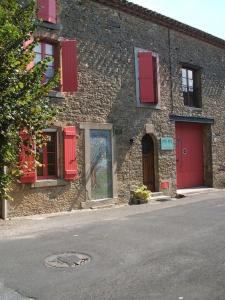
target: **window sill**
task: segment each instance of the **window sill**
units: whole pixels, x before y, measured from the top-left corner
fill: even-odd
[[[202,110],[202,108],[198,107],[194,107],[185,105],[186,106],[183,106],[191,111],[196,111],[201,112]]]
[[[31,188],[35,188],[50,187],[54,187],[63,186],[67,185],[67,182],[65,180],[61,179],[45,179],[43,180],[38,180],[33,184],[31,184]]]
[[[137,106],[137,108],[144,108],[157,110],[161,110],[161,108],[160,104],[144,104],[138,103]]]
[[[52,30],[60,30],[62,29],[62,25],[61,24],[57,24],[45,22],[41,22],[43,23],[39,24],[40,27]]]
[[[59,100],[64,100],[65,98],[65,97],[64,93],[57,91],[50,91],[48,95],[51,99],[52,98]]]

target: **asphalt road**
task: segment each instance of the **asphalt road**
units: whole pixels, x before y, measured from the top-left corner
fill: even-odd
[[[58,216],[47,217],[43,216],[13,220],[6,223],[0,222],[0,300],[26,299],[55,300],[106,299],[125,300],[140,299],[163,300],[225,300],[225,191],[217,193],[210,193],[199,196],[189,197],[164,203],[90,211],[84,211]],[[89,254],[91,258],[91,262],[73,269],[58,269],[46,267],[44,263],[46,256],[73,251]]]

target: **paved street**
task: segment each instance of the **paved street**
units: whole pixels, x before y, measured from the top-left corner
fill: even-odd
[[[123,207],[93,211],[80,211],[58,216],[42,216],[17,219],[4,223],[0,221],[0,299],[38,299],[42,300],[53,299],[97,300],[108,299],[123,300],[140,299],[163,300],[225,300],[225,191],[204,194],[162,203],[128,207]],[[74,268],[61,269],[46,267],[45,260],[48,256],[66,252],[77,252],[90,255],[92,261]]]

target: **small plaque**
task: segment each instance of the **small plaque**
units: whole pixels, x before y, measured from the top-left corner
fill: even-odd
[[[147,134],[154,133],[154,125],[152,124],[147,124],[146,123],[145,128]]]
[[[161,150],[173,150],[174,148],[174,143],[173,138],[169,137],[165,137],[161,138]]]
[[[115,128],[114,126],[114,130],[112,131],[114,131],[114,135],[122,135],[123,132],[121,127],[117,127]]]

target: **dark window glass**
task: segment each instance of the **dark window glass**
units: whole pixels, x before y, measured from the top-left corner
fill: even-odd
[[[57,133],[55,132],[45,132],[44,134],[46,135],[47,143],[43,148],[39,150],[39,161],[43,165],[37,168],[37,173],[39,177],[39,178],[43,178],[56,177],[57,175]]]
[[[184,101],[184,105],[192,107],[199,107],[201,106],[200,102],[200,98],[199,79],[199,72],[196,70],[189,68],[184,68],[183,66],[182,71],[182,89]]]

